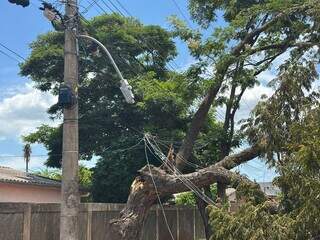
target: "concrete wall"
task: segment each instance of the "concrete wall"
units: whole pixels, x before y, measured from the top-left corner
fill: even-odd
[[[0,202],[17,202],[40,203],[60,203],[61,196],[60,188],[49,187],[45,186],[37,186],[25,184],[0,183]]]
[[[60,206],[57,204],[33,204],[11,203],[0,203],[0,240],[59,240],[59,214]],[[109,220],[117,216],[124,205],[120,204],[103,204],[91,203],[89,204],[81,204],[80,215],[79,219],[80,225],[80,240],[106,240],[105,236],[108,229],[107,224]],[[197,240],[204,239],[204,235],[203,226],[198,212],[195,208],[181,207],[165,207],[165,211],[170,228],[174,236],[175,240]],[[154,207],[150,212],[143,231],[143,240],[170,240],[171,238],[167,229],[162,212],[159,207]],[[117,240],[115,239],[106,239],[109,240]]]

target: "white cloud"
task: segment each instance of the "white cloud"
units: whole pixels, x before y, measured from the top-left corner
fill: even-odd
[[[270,71],[265,71],[258,76],[258,79],[261,84],[254,87],[246,90],[242,98],[240,103],[240,107],[236,114],[235,121],[237,122],[242,119],[248,118],[251,112],[261,98],[262,95],[265,95],[269,97],[273,94],[274,90],[270,87],[266,86],[265,82],[266,83],[275,78],[275,75]],[[217,116],[221,121],[223,121],[225,113],[225,108],[220,106],[217,110],[218,113]]]
[[[261,73],[257,76],[257,77],[259,81],[262,85],[266,85],[277,76],[271,71],[265,71]]]
[[[240,109],[237,111],[236,116],[236,121],[247,118],[249,117],[250,113],[254,108],[258,102],[261,98],[262,95],[265,95],[269,97],[273,94],[273,89],[269,87],[262,85],[260,85],[248,90],[244,93],[240,106]]]
[[[40,91],[33,88],[31,84],[27,84],[22,88],[14,95],[7,97],[3,98],[0,102],[0,139],[9,138],[16,138],[21,136],[21,135],[29,133],[35,130],[35,128],[44,123],[53,124],[55,123],[53,121],[49,120],[48,115],[46,112],[49,106],[55,103],[57,99],[49,93],[44,93]]]

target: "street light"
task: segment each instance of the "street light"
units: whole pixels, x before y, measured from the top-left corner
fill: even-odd
[[[121,73],[112,56],[108,50],[101,42],[94,38],[90,36],[86,35],[77,35],[77,37],[85,38],[90,40],[94,42],[100,46],[104,51],[107,55],[110,60],[120,79],[120,89],[126,101],[126,102],[131,104],[135,103],[134,96],[132,92],[132,88],[129,84],[127,80],[123,78],[123,76]],[[44,10],[44,14],[47,19],[53,23],[55,19],[56,20],[61,20],[61,22],[63,18],[61,15],[51,4],[44,2],[42,3],[43,7],[39,9]],[[65,92],[67,92],[67,89],[61,89]],[[20,0],[8,0],[11,1],[22,1]],[[67,102],[71,104],[71,100]],[[67,96],[69,94],[63,94]]]
[[[79,196],[77,171],[78,171],[79,150],[78,127],[78,107],[77,100],[78,70],[77,47],[77,42],[75,38],[77,31],[77,26],[72,19],[77,20],[78,14],[78,9],[77,0],[66,0],[65,5],[66,16],[62,16],[52,5],[43,1],[42,6],[40,9],[44,11],[44,16],[54,25],[56,21],[62,24],[65,30],[64,75],[65,86],[61,86],[59,90],[59,95],[58,104],[63,107],[64,111],[63,136],[62,171],[61,209],[60,218],[60,240],[78,240],[78,229],[79,225],[78,221],[79,213]],[[76,38],[80,37],[89,39],[97,44],[104,50],[120,78],[120,89],[127,103],[134,104],[134,96],[132,92],[132,88],[127,81],[123,77],[113,58],[110,53],[103,44],[94,38],[86,35],[77,35]],[[12,2],[21,1],[23,0],[10,0]]]
[[[107,55],[110,60],[120,79],[120,89],[127,103],[133,104],[135,102],[133,93],[132,92],[132,88],[129,84],[127,80],[123,78],[123,76],[120,71],[114,60],[112,56],[106,47],[100,42],[96,39],[90,36],[86,35],[78,35],[78,37],[80,37],[92,40],[94,42],[100,46],[104,51]]]

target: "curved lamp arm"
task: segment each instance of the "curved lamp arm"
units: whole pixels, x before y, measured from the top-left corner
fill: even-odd
[[[115,62],[112,56],[108,50],[101,42],[94,38],[90,36],[86,35],[78,35],[78,37],[80,37],[92,40],[94,42],[100,46],[104,51],[107,55],[111,62],[115,70],[120,78],[120,89],[124,97],[127,102],[132,104],[136,101],[134,101],[134,96],[132,92],[132,88],[129,84],[127,80],[123,78],[123,76]]]

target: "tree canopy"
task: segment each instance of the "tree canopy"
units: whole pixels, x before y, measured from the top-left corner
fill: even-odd
[[[280,175],[273,181],[283,190],[279,200],[279,212],[273,212],[274,205],[267,201],[258,203],[249,202],[241,207],[235,214],[228,213],[227,210],[214,207],[209,207],[211,224],[215,230],[212,239],[298,239],[315,239],[320,236],[319,227],[319,219],[320,173],[319,131],[320,127],[319,122],[320,113],[319,108],[319,104],[315,104],[312,109],[307,110],[301,120],[292,123],[289,130],[291,137],[285,144],[286,148],[285,153],[282,151],[282,163],[276,166]]]

